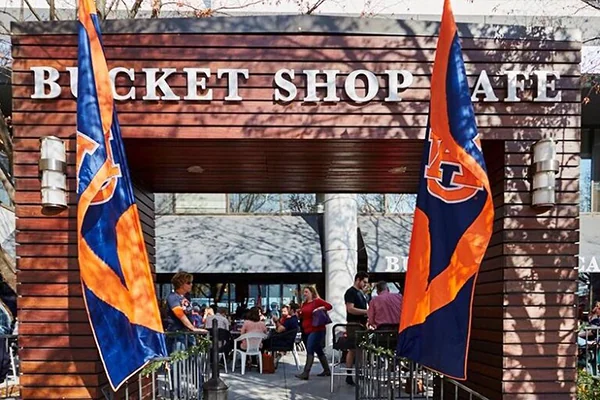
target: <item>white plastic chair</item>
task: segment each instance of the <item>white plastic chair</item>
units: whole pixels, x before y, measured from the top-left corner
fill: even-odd
[[[245,373],[246,360],[248,356],[258,356],[259,368],[260,373],[262,374],[262,355],[260,350],[260,346],[263,340],[267,337],[265,334],[258,332],[252,332],[245,334],[234,340],[234,347],[232,365],[232,374],[235,370],[236,356],[239,352],[241,360],[241,374],[244,375]],[[246,339],[246,351],[238,347],[238,343]]]
[[[295,343],[295,348],[297,352],[305,352],[306,350],[305,346],[302,340],[302,333],[299,331],[297,334],[296,340]]]

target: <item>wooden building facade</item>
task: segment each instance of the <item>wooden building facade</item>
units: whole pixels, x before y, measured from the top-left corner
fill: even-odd
[[[212,19],[109,21],[102,25],[109,68],[122,67],[116,75],[116,92],[127,99],[116,102],[151,259],[154,251],[154,192],[203,192],[312,193],[317,192],[416,193],[427,118],[430,80],[439,24],[411,21],[322,17],[263,16]],[[575,342],[580,134],[580,40],[576,33],[514,27],[459,25],[469,83],[481,90],[475,109],[494,197],[495,213],[494,233],[476,285],[467,385],[492,399],[575,399],[576,346]],[[22,394],[24,399],[99,398],[106,381],[84,308],[77,266],[75,170],[76,101],[69,87],[73,79],[68,69],[77,64],[77,24],[70,22],[13,24],[13,68],[14,173],[16,177],[19,322]],[[69,208],[57,216],[42,215],[38,173],[39,139],[49,134],[65,139],[68,154]],[[532,209],[530,173],[533,143],[547,136],[556,140],[560,170],[557,175],[556,206],[543,212]],[[336,70],[335,92],[315,88],[316,97],[331,101],[312,101],[308,70]],[[188,172],[191,166],[200,166],[202,174]],[[281,73],[279,82],[274,77],[281,68],[295,73]],[[35,79],[48,82],[35,89]],[[209,73],[204,91],[200,80]],[[320,72],[315,80],[322,83],[326,77]],[[528,72],[530,80],[513,72]],[[59,72],[56,80],[50,68]]]

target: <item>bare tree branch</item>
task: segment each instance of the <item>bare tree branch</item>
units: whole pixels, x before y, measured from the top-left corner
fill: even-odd
[[[25,3],[31,12],[38,21],[42,21],[43,20],[40,15],[36,12],[34,8],[31,4],[29,0],[24,0]]]
[[[222,6],[214,9],[215,12],[219,12],[222,10],[229,10],[242,9],[253,5],[260,4],[264,2],[264,0],[258,0],[251,2],[242,4],[237,6]]]
[[[47,3],[49,7],[49,12],[50,20],[58,20],[58,17],[56,13],[55,0],[46,0]]]
[[[0,138],[1,146],[6,153],[8,157],[9,165],[12,165],[13,158],[12,156],[13,152],[13,148],[12,139],[10,136],[9,130],[5,120],[5,116],[0,109]]]
[[[3,14],[7,15],[12,18],[16,21],[18,21],[18,20],[15,16],[8,12],[4,10],[0,10],[0,14]]]
[[[589,6],[598,10],[600,10],[600,0],[580,0],[585,3]]]
[[[153,18],[155,19],[159,17],[162,6],[162,1],[160,0],[152,0],[151,14],[151,18]]]
[[[0,168],[0,183],[6,190],[10,198],[12,203],[14,204],[15,193],[15,189],[11,182],[6,175],[3,168]]]
[[[106,13],[105,17],[106,19],[111,12],[114,6],[117,4],[118,0],[111,0],[111,2],[108,7]]]
[[[16,292],[17,281],[16,276],[16,269],[14,260],[8,255],[4,249],[0,248],[0,273],[4,279],[6,283],[10,286],[12,290]]]
[[[135,0],[134,4],[133,4],[131,9],[128,14],[130,19],[134,19],[139,11],[143,2],[143,0]]]
[[[10,30],[1,20],[0,23],[0,32],[3,32],[7,34],[10,34]]]
[[[317,0],[314,5],[307,10],[305,14],[308,15],[312,14],[312,13],[320,7],[326,0]]]
[[[126,0],[120,0],[120,1],[123,5],[125,8],[127,14],[129,15],[130,11],[128,6],[126,2],[124,1]]]

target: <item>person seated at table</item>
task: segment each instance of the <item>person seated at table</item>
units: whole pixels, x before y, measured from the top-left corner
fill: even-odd
[[[215,315],[215,310],[217,307],[216,305],[212,305],[205,308],[204,313],[202,318],[202,322],[205,326],[208,318]]]
[[[267,318],[263,310],[262,306],[257,306],[258,310],[260,319],[260,321],[265,321]]]
[[[219,308],[215,305],[211,306],[213,311],[213,315],[208,316],[206,319],[206,323],[205,325],[206,329],[212,329],[213,321],[216,320],[219,329],[230,330],[230,322],[226,315],[227,313],[227,309],[222,307]]]
[[[196,305],[197,306],[193,306],[192,311],[190,318],[190,320],[194,326],[194,327],[198,328],[203,326],[203,322],[202,321],[203,319],[201,314],[200,313],[200,307]]]
[[[241,336],[242,335],[253,332],[258,332],[266,334],[268,330],[264,322],[261,320],[260,311],[258,307],[254,307],[249,310],[248,317],[244,322],[240,331]],[[239,344],[244,351],[247,347],[246,340],[244,340]]]
[[[279,319],[274,318],[273,321],[276,326],[276,332],[279,333],[296,329],[299,329],[299,320],[297,314],[298,308],[299,310],[299,305],[293,303],[291,304],[282,306],[281,311],[282,317]]]
[[[263,341],[263,350],[267,351],[274,347],[282,347],[288,339],[287,338],[286,332],[294,331],[298,332],[300,328],[300,324],[297,315],[297,310],[299,309],[299,305],[295,304],[281,306],[282,317],[280,319],[274,318],[272,319],[276,326],[275,330],[271,332],[268,338]],[[295,337],[291,340],[295,341]]]

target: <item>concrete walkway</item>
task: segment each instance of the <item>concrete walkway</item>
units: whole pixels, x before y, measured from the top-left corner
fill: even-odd
[[[280,362],[274,374],[260,374],[256,368],[246,369],[246,373],[242,377],[238,359],[235,373],[224,374],[222,369],[221,378],[229,385],[228,400],[352,400],[355,396],[354,387],[347,385],[343,377],[335,377],[334,393],[330,393],[330,378],[315,376],[323,370],[317,360],[312,368],[310,380],[306,381],[299,380],[294,375],[298,374],[292,355],[289,353],[280,360]],[[305,354],[299,353],[302,368],[304,364]]]

